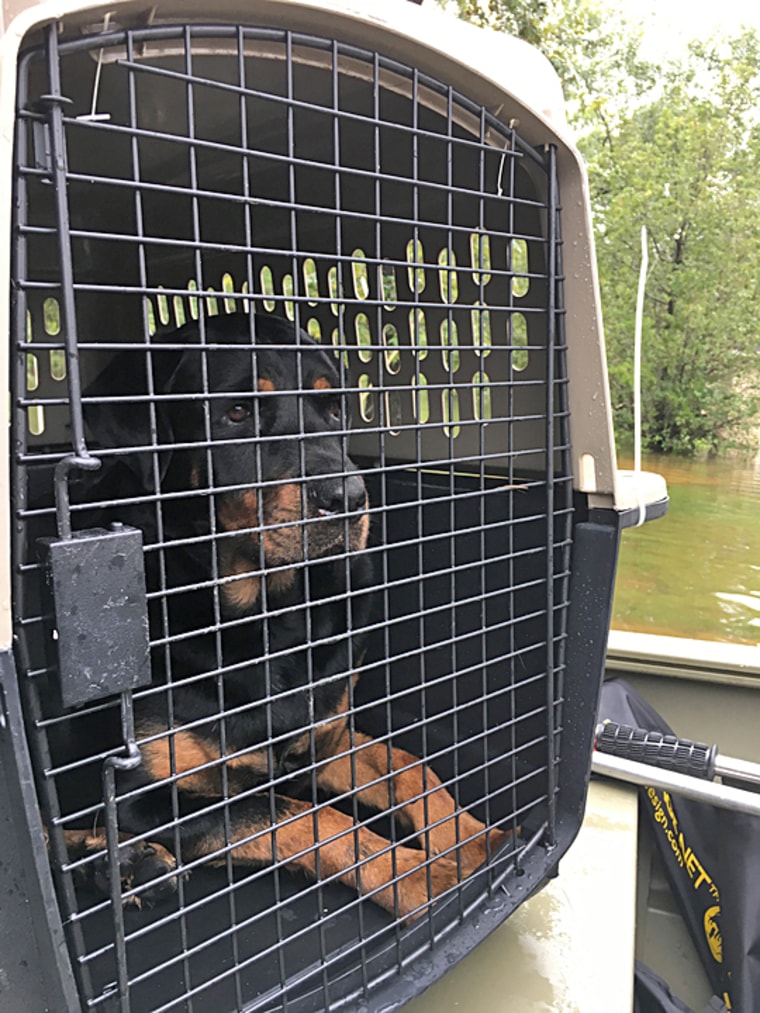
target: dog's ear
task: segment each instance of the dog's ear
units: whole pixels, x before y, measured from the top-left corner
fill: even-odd
[[[164,478],[172,457],[173,430],[168,406],[159,398],[155,400],[155,415],[151,410],[150,388],[158,395],[171,392],[173,380],[184,353],[157,348],[150,352],[150,365],[145,350],[128,350],[117,354],[84,392],[84,418],[93,447],[123,450],[134,446],[136,451],[119,455],[111,460],[123,462],[138,476],[145,490],[155,491],[155,467],[154,458],[157,453],[159,477]],[[153,384],[148,383],[149,367]],[[152,449],[160,446],[167,448],[159,451]]]

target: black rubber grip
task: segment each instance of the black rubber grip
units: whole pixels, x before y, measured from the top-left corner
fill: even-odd
[[[597,726],[595,747],[598,751],[668,770],[710,780],[714,778],[717,747],[682,739],[672,735],[665,735],[611,722],[605,722]]]

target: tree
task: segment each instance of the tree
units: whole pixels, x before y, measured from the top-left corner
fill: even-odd
[[[455,9],[459,17],[481,27],[486,27],[516,36],[540,48],[544,37],[543,25],[547,15],[550,0],[438,0],[439,7]]]
[[[514,35],[534,45],[550,60],[562,81],[570,121],[580,135],[597,126],[611,131],[618,110],[638,101],[639,96],[652,87],[655,80],[655,68],[640,56],[641,30],[628,22],[617,10],[607,6],[603,0],[438,0],[438,6],[455,11],[463,19],[475,24]]]
[[[692,45],[685,55],[656,69],[640,57],[641,32],[599,0],[451,0],[461,16],[478,24],[512,32],[537,45],[553,63],[563,82],[570,118],[589,166],[616,431],[625,442],[632,429],[632,350],[642,224],[649,230],[651,263],[644,320],[643,391],[644,445],[650,449],[687,453],[719,450],[734,442],[757,440],[760,405],[760,326],[757,321],[760,292],[760,142],[757,111],[760,107],[760,40],[750,30],[731,40]]]
[[[760,406],[760,328],[756,320],[760,293],[760,134],[751,114],[760,99],[758,40],[752,32],[728,42],[723,53],[694,46],[684,61],[665,72],[660,95],[618,122],[613,136],[598,134],[586,143],[595,207],[597,246],[616,427],[620,433],[630,432],[632,422],[631,367],[634,306],[639,264],[639,235],[642,224],[649,232],[651,264],[647,288],[642,376],[644,445],[650,449],[687,453],[718,450],[749,437]]]

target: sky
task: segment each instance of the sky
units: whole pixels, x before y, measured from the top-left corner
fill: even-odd
[[[756,0],[619,0],[621,9],[634,21],[642,21],[645,29],[646,56],[658,56],[678,43],[684,44],[693,38],[707,39],[718,29],[731,33],[739,30],[743,24],[760,29],[760,3]]]

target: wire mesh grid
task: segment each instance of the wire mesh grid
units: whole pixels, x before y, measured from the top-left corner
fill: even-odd
[[[560,215],[553,149],[537,152],[477,104],[413,68],[329,39],[264,29],[187,26],[112,33],[60,42],[54,31],[20,63],[16,153],[14,501],[16,520],[14,611],[19,659],[54,874],[83,1002],[95,1009],[333,1009],[365,999],[449,934],[553,840],[561,735],[562,680],[572,517],[563,338]],[[112,538],[137,537],[144,568],[149,675],[135,676],[141,626],[91,570],[103,543],[107,570],[124,567],[123,543]],[[57,577],[67,608],[48,599],[60,544],[75,554]],[[80,593],[95,583],[93,601],[79,608]],[[80,662],[103,657],[102,673]]]

